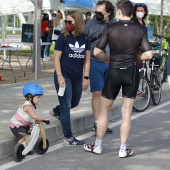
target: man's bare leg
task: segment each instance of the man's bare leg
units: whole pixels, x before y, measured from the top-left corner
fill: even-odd
[[[91,103],[92,109],[95,119],[96,120],[98,120],[99,112],[100,112],[101,100],[101,91],[96,91],[92,92],[92,99]]]
[[[112,105],[114,101],[112,100],[107,99],[103,97],[101,97],[101,108],[100,113],[98,118],[97,129],[97,139],[102,140],[106,132],[108,125],[108,116]]]
[[[98,123],[98,118],[100,111],[101,106],[100,108],[101,104],[101,93],[103,92],[99,91],[95,91],[93,92],[92,93],[92,102],[91,103],[93,112],[95,119],[95,126],[94,124],[93,130],[96,130],[96,123]],[[107,129],[106,133],[110,133],[108,134],[112,133],[112,130],[108,128]]]
[[[121,141],[122,144],[126,144],[128,138],[130,133],[131,127],[131,115],[134,102],[134,99],[127,98],[123,98],[122,101],[122,109],[121,107],[122,115],[122,121],[120,129],[120,133]]]
[[[119,157],[124,158],[122,157],[126,157],[133,154],[133,150],[131,148],[127,148],[126,144],[131,130],[131,118],[132,108],[134,103],[134,99],[126,98],[123,97],[122,102],[122,109],[121,107],[122,115],[122,121],[120,129],[120,137],[121,143],[119,153]]]

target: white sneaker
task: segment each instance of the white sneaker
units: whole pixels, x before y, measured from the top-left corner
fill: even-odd
[[[102,150],[102,146],[98,146],[96,147],[95,148],[94,143],[90,144],[84,144],[83,147],[86,151],[91,152],[98,154],[101,154]]]
[[[44,61],[48,61],[48,59],[44,58],[41,59]]]
[[[133,149],[131,148],[126,148],[126,150],[120,149],[119,152],[119,156],[120,158],[124,158],[132,155],[133,153]]]
[[[53,59],[49,56],[44,57],[49,60]]]

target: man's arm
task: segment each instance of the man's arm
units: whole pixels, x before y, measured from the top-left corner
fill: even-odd
[[[102,60],[106,61],[104,62],[109,62],[110,60],[110,58],[106,56],[104,52],[98,48],[96,46],[94,49],[94,55]]]
[[[153,55],[153,51],[151,50],[149,51],[147,51],[137,56],[137,59],[142,60],[147,60],[151,59]]]

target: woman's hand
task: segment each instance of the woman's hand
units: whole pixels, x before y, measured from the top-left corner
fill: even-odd
[[[89,86],[89,79],[83,79],[82,87],[83,91],[87,90]]]
[[[58,78],[58,83],[60,87],[64,87],[66,84],[64,77],[61,75],[59,75]]]
[[[49,31],[49,29],[51,28],[47,27],[46,26],[45,31]]]

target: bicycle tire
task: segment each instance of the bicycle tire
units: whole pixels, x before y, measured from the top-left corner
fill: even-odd
[[[153,104],[156,106],[160,103],[161,99],[162,91],[162,86],[160,77],[159,72],[158,70],[155,77],[155,75],[153,75],[153,79],[154,83],[152,88],[151,89],[151,96]]]
[[[151,91],[149,83],[149,81],[145,76],[141,76],[140,79],[138,90],[135,101],[134,100],[133,110],[137,112],[142,112],[146,110],[149,106],[151,99]]]

